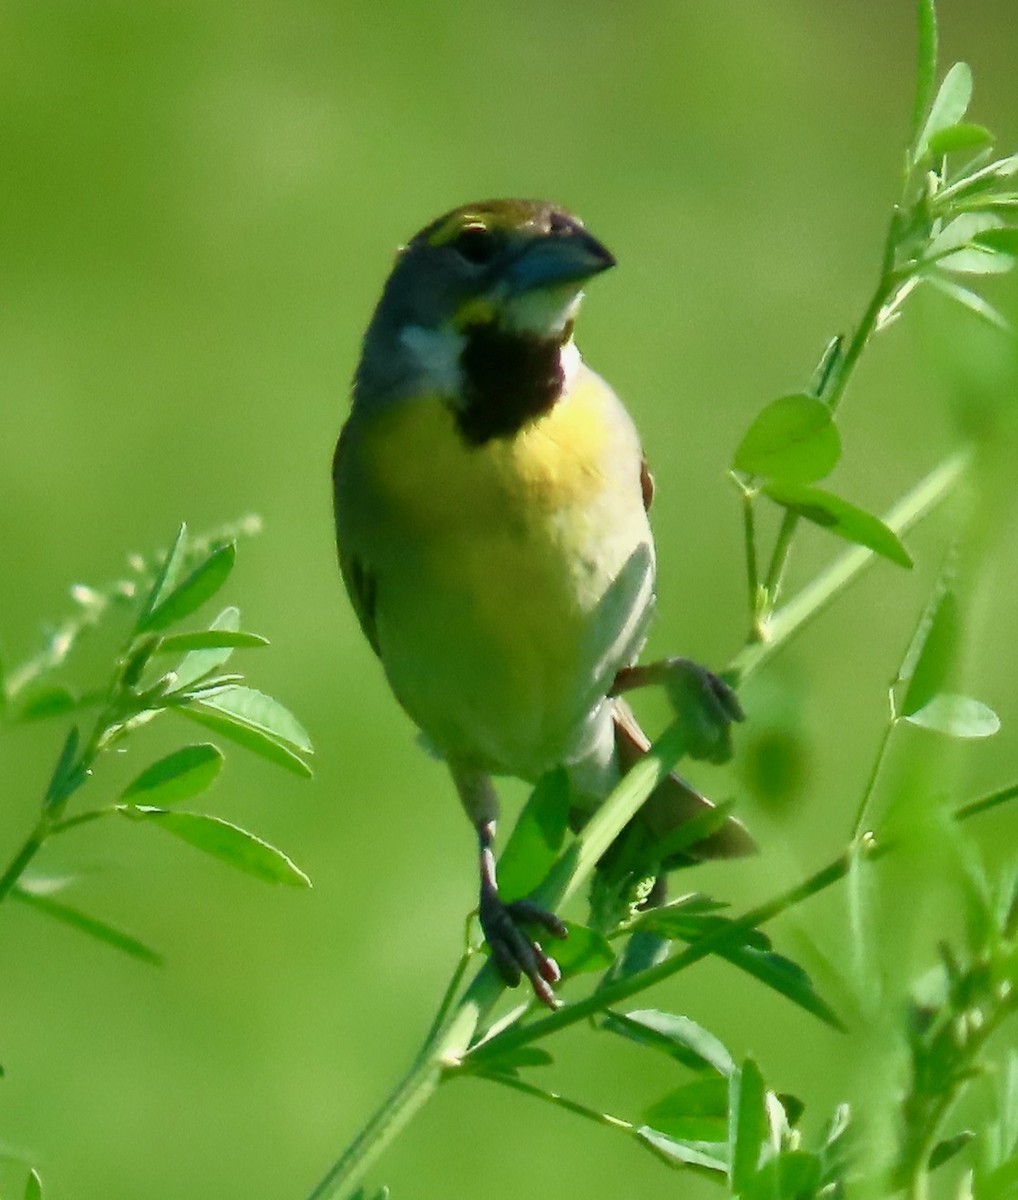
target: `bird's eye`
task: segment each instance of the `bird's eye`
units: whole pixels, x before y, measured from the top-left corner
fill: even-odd
[[[465,260],[474,265],[482,265],[492,260],[498,248],[498,239],[494,233],[481,225],[467,227],[460,232],[452,244],[457,253]]]

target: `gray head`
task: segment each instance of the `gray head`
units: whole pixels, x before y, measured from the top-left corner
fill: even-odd
[[[527,339],[554,339],[558,345],[568,338],[586,280],[615,264],[612,255],[568,211],[548,202],[525,200],[492,200],[460,206],[424,227],[399,253],[368,330],[355,383],[355,400],[365,404],[430,388],[454,395],[460,386],[459,361],[464,348],[476,330],[518,336]]]

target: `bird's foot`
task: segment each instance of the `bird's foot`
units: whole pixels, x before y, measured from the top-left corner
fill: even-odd
[[[731,725],[744,719],[744,713],[734,689],[719,676],[691,660],[683,658],[669,658],[658,662],[624,668],[618,672],[612,691],[616,695],[635,688],[651,685],[663,685],[685,729],[688,751],[691,757],[717,763],[726,762],[732,755]]]
[[[527,900],[504,903],[494,888],[482,887],[479,909],[480,924],[499,974],[508,986],[516,987],[524,975],[528,978],[538,999],[554,1010],[558,1004],[552,988],[561,978],[561,972],[557,964],[521,926],[537,925],[553,936],[561,939],[567,937],[567,929],[558,917]]]

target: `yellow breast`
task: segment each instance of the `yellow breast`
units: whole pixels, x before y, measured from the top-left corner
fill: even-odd
[[[400,519],[408,522],[424,537],[432,529],[447,537],[463,524],[476,529],[491,522],[503,528],[506,522],[541,520],[550,513],[585,505],[605,484],[603,462],[606,443],[613,433],[599,389],[592,383],[577,388],[542,417],[511,438],[495,438],[481,446],[469,446],[460,435],[448,403],[437,397],[420,398],[400,404],[376,419],[366,447],[379,489]]]

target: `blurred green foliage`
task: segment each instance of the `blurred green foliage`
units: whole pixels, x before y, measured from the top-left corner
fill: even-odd
[[[15,908],[0,913],[1,1109],[7,1146],[40,1166],[49,1198],[303,1197],[416,1048],[458,951],[462,915],[474,900],[471,839],[441,767],[419,751],[343,601],[334,562],[327,467],[359,341],[396,244],[441,210],[484,194],[545,194],[577,209],[623,264],[592,289],[578,330],[581,349],[632,407],[656,473],[661,608],[650,648],[721,664],[745,634],[739,509],[723,471],[749,420],[767,399],[801,389],[827,337],[854,318],[871,287],[911,111],[914,4],[713,3],[430,5],[11,3],[0,10],[3,191],[0,197],[0,652],[16,662],[37,646],[41,614],[61,615],[68,581],[97,582],[120,573],[124,549],[156,546],[182,518],[200,529],[255,509],[267,533],[242,554],[233,580],[249,623],[275,643],[258,680],[294,705],[318,747],[314,785],[233,760],[216,785],[216,810],[286,846],[315,881],[313,893],[260,889],[207,859],[127,828],[55,846],[52,864],[88,868],[82,902],[163,949],[168,964],[157,972]],[[770,848],[760,865],[699,870],[690,885],[742,899],[772,889],[841,849],[885,714],[885,690],[935,577],[948,524],[939,517],[908,540],[917,571],[880,566],[746,692],[742,811]],[[579,1123],[472,1079],[442,1094],[385,1159],[396,1197],[474,1192],[481,1171],[489,1200],[525,1193],[658,1199],[697,1186]],[[954,445],[957,427],[1000,433],[995,399],[1009,383],[976,321],[930,296],[868,355],[840,423],[847,448],[837,488],[878,512]],[[663,988],[669,1004],[720,1033],[739,1060],[751,1052],[771,1085],[807,1097],[819,1122],[854,1079],[845,1041],[816,1021],[789,1025],[784,1006],[717,962]],[[997,567],[976,598],[976,636],[965,668],[1010,731],[1018,720],[1011,647],[1017,574],[1007,455],[985,463],[998,500],[984,547]],[[942,0],[941,45],[975,69],[974,119],[992,125],[1005,149],[1018,143],[1013,0]],[[593,1064],[575,1032],[557,1050],[561,1086],[636,1112],[675,1083],[666,1062],[647,1061],[632,1075],[624,1047],[606,1046]],[[4,733],[0,838],[6,848],[23,840],[60,743],[44,722]],[[964,761],[964,796],[1012,779],[1014,741],[1002,736]],[[785,936],[813,944],[844,923],[834,898],[788,921]],[[157,732],[110,767],[111,787],[124,785],[172,743]],[[832,555],[828,538],[809,532],[791,560],[792,586]],[[1015,816],[1005,807],[979,826],[990,856],[1014,842]],[[795,784],[779,783],[756,739],[783,736]],[[915,967],[928,947],[901,923],[900,971]],[[727,774],[701,767],[696,778],[721,799],[735,788]],[[1014,282],[999,282],[992,298],[1014,314]],[[25,1172],[0,1161],[0,1189]]]

